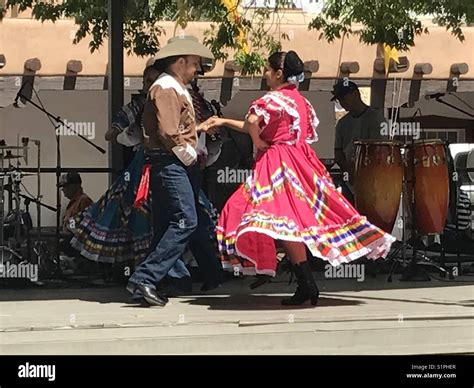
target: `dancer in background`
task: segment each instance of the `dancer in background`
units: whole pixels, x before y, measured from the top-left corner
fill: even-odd
[[[153,66],[148,66],[143,72],[143,87],[139,94],[132,96],[131,102],[123,106],[113,119],[113,125],[105,135],[106,140],[128,147],[133,147],[135,152],[131,163],[101,198],[97,202],[78,217],[72,243],[75,248],[81,251],[82,255],[94,261],[106,263],[126,263],[130,265],[143,259],[151,248],[153,235],[151,225],[152,221],[151,206],[150,201],[145,201],[138,206],[133,207],[145,160],[142,144],[141,125],[143,107],[149,87],[160,74]]]

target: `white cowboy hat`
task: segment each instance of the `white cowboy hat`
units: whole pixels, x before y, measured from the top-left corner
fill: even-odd
[[[213,60],[214,56],[209,48],[200,43],[196,37],[188,35],[174,37],[168,40],[167,45],[162,48],[156,55],[155,60],[158,60],[174,56],[183,55],[194,55],[198,56],[202,58]]]

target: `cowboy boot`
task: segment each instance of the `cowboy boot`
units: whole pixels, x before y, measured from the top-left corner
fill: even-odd
[[[308,261],[299,263],[299,265],[294,265],[294,271],[296,276],[297,282],[297,289],[295,293],[292,297],[287,299],[283,299],[281,302],[282,305],[290,306],[295,305],[301,305],[310,300],[312,305],[316,305],[319,297],[319,291],[314,280],[310,266]]]

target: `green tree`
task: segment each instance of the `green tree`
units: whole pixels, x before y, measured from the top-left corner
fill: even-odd
[[[434,21],[452,32],[455,37],[461,41],[465,40],[462,27],[474,20],[474,0],[327,0],[322,14],[315,18],[310,23],[309,28],[321,31],[320,38],[331,42],[345,34],[351,34],[359,36],[360,41],[369,44],[385,43],[402,50],[407,50],[414,45],[415,36],[428,32],[428,28],[423,25],[421,16],[425,15],[433,17]]]
[[[244,11],[237,21],[233,22],[226,19],[220,23],[212,23],[210,29],[206,31],[204,43],[211,47],[212,52],[218,60],[225,60],[229,58],[229,50],[238,50],[234,57],[237,64],[241,66],[241,73],[244,75],[251,75],[260,74],[263,67],[269,54],[281,50],[281,41],[289,37],[285,34],[279,32],[280,20],[273,20],[273,15],[278,13],[278,5],[274,8],[264,8]],[[240,28],[245,35],[246,39],[247,51],[237,39]]]
[[[72,18],[78,27],[74,40],[74,44],[87,37],[90,37],[89,46],[92,53],[102,45],[108,33],[108,0],[66,0],[58,3],[28,0],[6,0],[6,9],[17,6],[20,12],[30,8],[34,18],[42,22],[47,21],[55,22],[61,18]],[[124,16],[124,45],[129,55],[133,53],[140,56],[153,55],[159,49],[159,39],[164,32],[159,23],[164,20],[171,20],[178,12],[176,0],[137,0],[135,1],[126,1]]]
[[[209,46],[219,60],[227,59],[230,55],[225,49],[236,50],[241,49],[236,38],[239,33],[239,28],[243,28],[249,39],[252,51],[248,53],[239,52],[236,56],[237,62],[242,65],[243,73],[252,75],[260,72],[266,55],[270,52],[281,47],[279,39],[275,39],[269,30],[276,29],[275,25],[268,22],[274,9],[264,9],[253,12],[249,18],[243,17],[237,21],[229,21],[227,9],[220,0],[130,0],[125,2],[124,23],[124,46],[129,54],[144,56],[154,55],[160,47],[168,38],[163,36],[164,30],[160,24],[164,21],[174,21],[177,27],[185,27],[191,21],[207,21],[211,23],[206,33],[205,43]],[[72,18],[78,27],[73,43],[77,43],[88,37],[91,52],[96,51],[103,43],[108,33],[107,0],[65,0],[60,3],[29,0],[7,0],[4,9],[0,11],[0,18],[9,7],[18,6],[19,12],[31,8],[33,17],[41,22],[50,21],[54,22],[61,18]]]
[[[268,54],[281,48],[281,42],[289,37],[280,32],[282,8],[288,8],[288,0],[275,0],[275,5],[257,9],[246,9],[237,18],[229,17],[231,13],[221,0],[126,0],[124,16],[124,44],[128,53],[143,56],[153,55],[168,38],[163,36],[162,21],[174,21],[177,27],[184,27],[191,21],[208,21],[210,26],[206,32],[204,41],[211,49],[218,60],[228,59],[231,52],[235,51],[234,58],[242,67],[242,73],[250,75],[259,74]],[[309,28],[321,31],[320,38],[330,42],[347,34],[358,35],[361,41],[368,44],[386,43],[398,49],[406,50],[413,46],[415,37],[428,31],[419,15],[431,15],[438,24],[444,26],[453,33],[455,37],[463,42],[464,38],[462,29],[466,24],[474,22],[474,0],[327,0],[323,13],[311,21]],[[7,0],[4,8],[0,10],[0,19],[6,9],[17,5],[20,11],[32,8],[33,17],[41,21],[55,21],[61,18],[72,18],[78,26],[74,42],[77,43],[87,37],[92,53],[101,46],[108,33],[107,0],[66,0],[56,3],[39,0]],[[248,44],[248,50],[244,49],[241,36],[243,30]]]

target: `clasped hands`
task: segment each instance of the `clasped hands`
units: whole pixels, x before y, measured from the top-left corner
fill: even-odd
[[[204,132],[210,135],[212,135],[219,131],[219,127],[224,125],[224,119],[217,116],[213,116],[198,125],[197,130],[199,132]]]

